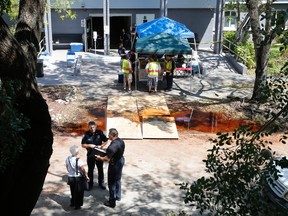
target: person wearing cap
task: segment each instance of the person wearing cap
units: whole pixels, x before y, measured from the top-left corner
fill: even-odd
[[[148,83],[148,90],[150,94],[152,91],[152,87],[154,87],[154,92],[157,92],[158,80],[158,75],[159,75],[161,71],[161,67],[158,61],[157,60],[157,56],[153,54],[149,57],[150,61],[149,60],[145,68],[146,72],[148,76],[147,85]]]
[[[122,71],[122,63],[125,58],[124,58],[126,54],[126,50],[124,46],[123,47],[123,43],[121,43],[119,44],[118,53],[120,57],[120,68]]]
[[[128,84],[128,91],[131,91],[132,76],[133,70],[132,72],[132,67],[130,59],[130,56],[129,55],[125,55],[125,58],[122,63],[122,71],[124,75],[124,79],[123,81],[124,87],[124,91],[126,91],[126,87]]]
[[[166,81],[167,87],[166,85],[165,91],[170,91],[172,90],[173,80],[173,73],[175,69],[175,63],[173,59],[173,56],[171,55],[165,55],[165,66],[164,71],[166,74]]]
[[[101,189],[105,190],[106,188],[104,185],[104,179],[103,162],[101,161],[96,161],[95,158],[95,151],[92,150],[96,147],[97,147],[101,148],[107,144],[108,139],[102,130],[97,129],[97,125],[94,121],[90,121],[88,124],[89,130],[85,132],[83,137],[82,138],[81,144],[83,148],[86,148],[87,152],[87,153],[88,175],[90,179],[89,184],[89,190],[93,189],[94,173],[95,164],[96,164],[98,172],[98,184]]]
[[[76,179],[81,177],[82,175],[86,177],[86,178],[89,183],[89,178],[85,169],[83,161],[78,157],[79,153],[79,149],[78,146],[74,145],[70,147],[70,151],[71,155],[66,158],[65,162],[67,171],[68,171],[68,183],[70,187],[71,196],[70,205],[70,206],[75,208],[76,209],[81,209],[82,204],[83,206],[84,191],[81,187],[77,187],[77,183],[80,181]]]

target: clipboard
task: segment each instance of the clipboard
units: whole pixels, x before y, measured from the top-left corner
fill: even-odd
[[[98,155],[102,157],[105,156],[106,156],[106,150],[98,148],[99,147],[94,147],[92,150],[91,155],[96,156],[94,155]]]

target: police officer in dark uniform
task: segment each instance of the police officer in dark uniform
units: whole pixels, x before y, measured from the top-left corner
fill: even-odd
[[[87,156],[88,174],[89,180],[90,178],[89,185],[89,190],[91,190],[93,186],[93,177],[94,173],[93,173],[95,166],[95,162],[97,167],[98,173],[98,181],[99,187],[104,190],[107,188],[103,185],[104,181],[103,162],[104,161],[95,160],[95,153],[97,152],[94,148],[96,147],[101,148],[107,144],[108,139],[102,130],[97,129],[97,124],[93,121],[88,122],[89,130],[85,132],[81,142],[82,146],[82,147],[87,149]]]
[[[104,156],[95,155],[97,161],[98,160],[103,161],[107,161],[109,162],[108,171],[108,178],[109,196],[109,200],[104,203],[104,205],[113,208],[116,206],[116,200],[120,201],[121,197],[121,183],[122,171],[125,161],[123,154],[124,154],[125,148],[125,144],[123,140],[118,137],[118,132],[115,128],[111,128],[108,135],[111,142],[107,149],[106,150],[106,155]]]

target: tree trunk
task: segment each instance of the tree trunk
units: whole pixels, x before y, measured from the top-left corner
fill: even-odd
[[[267,77],[268,71],[268,63],[271,44],[274,37],[274,35],[270,33],[271,29],[271,18],[266,17],[265,24],[264,34],[259,31],[261,30],[260,23],[260,17],[259,10],[260,4],[259,0],[247,0],[247,5],[250,16],[250,21],[252,33],[252,37],[254,45],[255,55],[256,61],[255,80],[252,98],[250,99],[259,101],[261,97],[260,86],[265,85]],[[271,14],[271,4],[273,3],[268,0],[265,6],[265,11],[264,11],[267,15]]]
[[[255,51],[256,63],[255,75],[255,79],[252,97],[252,98],[250,99],[259,101],[261,97],[260,87],[264,85],[266,85],[266,81],[268,72],[268,64],[270,49],[271,45],[269,43],[269,45],[258,47],[260,48],[256,48],[257,51]]]
[[[30,215],[37,201],[42,189],[49,166],[49,160],[52,154],[53,135],[51,128],[51,118],[46,103],[38,89],[35,76],[36,72],[37,52],[40,50],[38,44],[40,40],[41,28],[43,24],[43,20],[45,0],[20,0],[19,20],[14,38],[0,16],[0,76],[2,83],[8,80],[14,80],[20,83],[17,89],[15,89],[17,106],[15,109],[24,114],[29,120],[30,128],[22,133],[26,142],[22,151],[13,164],[0,174],[0,181],[1,187],[0,200],[1,210],[12,215]]]

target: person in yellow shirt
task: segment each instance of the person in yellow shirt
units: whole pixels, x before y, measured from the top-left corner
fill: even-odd
[[[171,55],[165,55],[165,66],[164,70],[166,74],[166,78],[167,88],[166,86],[165,91],[170,91],[172,90],[173,80],[173,73],[175,69],[175,63],[173,59],[173,56]]]
[[[158,76],[161,72],[161,67],[157,59],[156,55],[151,55],[149,59],[150,59],[145,68],[146,72],[148,75],[148,79],[147,81],[149,94],[150,93],[152,92],[152,87],[154,87],[154,92],[157,92],[158,80]]]
[[[124,91],[126,91],[126,88],[128,84],[128,91],[131,91],[132,75],[133,72],[130,60],[130,56],[129,55],[125,55],[125,58],[122,63],[122,70],[124,77],[123,83],[124,85]]]

